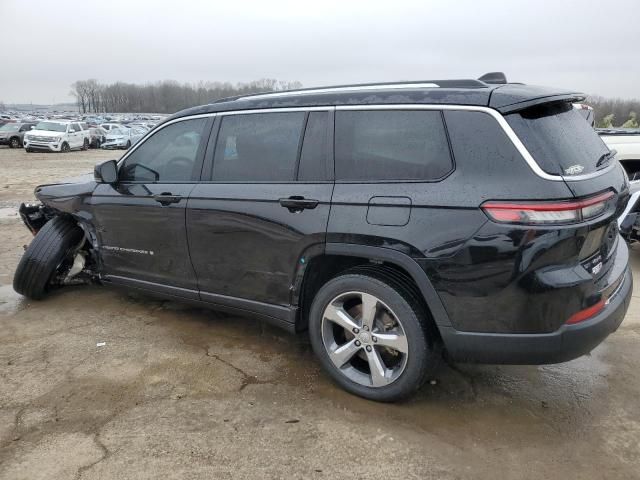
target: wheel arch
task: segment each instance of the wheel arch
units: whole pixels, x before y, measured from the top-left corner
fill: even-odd
[[[415,283],[437,328],[451,325],[448,315],[441,300],[427,274],[413,258],[401,252],[387,248],[363,245],[342,243],[327,243],[323,252],[316,251],[314,256],[308,259],[306,268],[298,274],[298,278],[292,289],[294,296],[293,301],[300,307],[296,323],[296,331],[306,330],[308,320],[307,315],[312,300],[315,293],[312,285],[311,289],[312,295],[308,291],[309,285],[314,283],[314,276],[318,276],[325,281],[348,269],[373,263],[387,264],[401,271]],[[320,265],[320,274],[313,268]]]

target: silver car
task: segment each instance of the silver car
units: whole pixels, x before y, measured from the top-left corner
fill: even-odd
[[[106,136],[104,141],[101,146],[102,149],[124,149],[126,150],[139,141],[148,131],[140,127],[127,127],[123,126],[111,129]]]

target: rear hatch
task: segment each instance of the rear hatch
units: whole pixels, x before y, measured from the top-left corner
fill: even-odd
[[[596,283],[610,272],[619,237],[618,233],[617,218],[624,209],[629,197],[629,183],[623,169],[610,150],[593,129],[573,107],[570,102],[563,101],[539,104],[504,116],[507,121],[537,163],[545,172],[562,178],[577,200],[587,200],[609,192],[613,193],[602,214],[592,219],[582,222],[574,227],[579,245],[579,260],[588,272],[592,274]]]

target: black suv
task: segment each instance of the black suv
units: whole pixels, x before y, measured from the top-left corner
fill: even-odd
[[[119,160],[98,165],[93,177],[71,183],[39,186],[35,192],[42,205],[21,205],[21,217],[36,236],[19,264],[13,283],[17,293],[39,299],[53,286],[94,281],[239,313],[251,313],[295,333],[307,330],[314,350],[327,373],[346,390],[374,400],[391,401],[407,396],[423,383],[444,351],[454,361],[526,364],[563,362],[589,352],[621,324],[633,292],[627,247],[618,234],[616,220],[629,198],[628,180],[623,170],[594,131],[571,105],[584,97],[577,93],[517,84],[494,85],[473,79],[321,88],[238,97],[182,111],[155,128]]]

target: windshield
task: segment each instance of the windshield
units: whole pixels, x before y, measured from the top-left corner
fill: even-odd
[[[127,131],[125,128],[119,127],[115,127],[110,130],[110,135],[117,135],[121,136],[123,135],[127,135]]]
[[[527,149],[542,169],[550,174],[567,176],[587,174],[607,165],[607,161],[598,162],[610,151],[593,129],[570,103],[551,103],[534,107],[509,115],[505,117],[508,122]]]
[[[50,122],[41,122],[37,124],[35,129],[38,130],[58,132],[66,132],[67,126],[66,124]]]
[[[9,123],[0,127],[0,131],[14,131],[19,129],[20,125],[18,124],[13,123]]]

